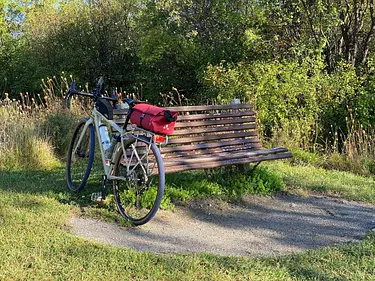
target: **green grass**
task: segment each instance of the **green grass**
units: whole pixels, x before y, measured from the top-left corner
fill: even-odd
[[[183,202],[190,199],[202,197],[212,197],[221,198],[225,200],[235,200],[246,194],[250,194],[267,195],[284,189],[285,185],[278,175],[269,169],[263,167],[259,167],[253,171],[244,171],[234,166],[229,168],[213,169],[205,172],[200,170],[174,174],[166,174],[166,184],[165,197],[168,197],[171,202]]]
[[[60,166],[50,172],[43,171],[25,172],[0,172],[0,280],[372,280],[375,273],[375,234],[369,236],[362,242],[339,247],[327,248],[295,255],[273,258],[250,258],[220,257],[204,254],[174,255],[164,255],[148,253],[139,253],[133,250],[108,246],[86,241],[70,234],[66,224],[77,206],[88,205],[87,197],[89,192],[76,194],[67,191],[65,184],[65,174],[64,167]],[[292,167],[285,163],[270,163],[269,168],[281,174],[284,180],[300,188],[329,191],[332,187],[334,193],[345,194],[346,188],[340,189],[339,185],[344,184],[360,191],[364,184],[368,194],[353,192],[354,199],[369,201],[374,192],[372,180],[344,173],[329,172],[319,169],[315,170],[310,167]],[[99,187],[94,179],[87,188],[94,190]]]
[[[338,195],[349,200],[356,200],[366,202],[375,203],[375,179],[368,177],[364,177],[352,174],[353,173],[331,170],[325,170],[325,169],[308,165],[306,166],[292,166],[287,162],[275,161],[263,164],[278,174],[283,180],[289,188],[296,188],[300,190],[316,191],[332,195]]]

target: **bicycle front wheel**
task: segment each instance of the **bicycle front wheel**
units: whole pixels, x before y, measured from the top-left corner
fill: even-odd
[[[164,190],[165,178],[163,161],[159,150],[155,144],[151,142],[147,137],[141,136],[130,140],[125,143],[123,148],[119,150],[115,158],[115,163],[113,176],[118,178],[113,179],[113,190],[118,210],[123,217],[129,220],[135,225],[141,225],[147,223],[156,213],[160,206]]]
[[[70,190],[75,191],[79,191],[85,187],[88,178],[90,174],[94,158],[95,141],[94,128],[92,124],[85,126],[87,119],[82,119],[78,125],[73,135],[68,154],[67,161],[66,171],[67,175],[67,183]]]

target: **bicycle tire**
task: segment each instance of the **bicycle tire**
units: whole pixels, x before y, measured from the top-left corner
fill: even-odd
[[[69,189],[77,192],[81,190],[86,186],[87,180],[90,174],[94,158],[95,142],[95,137],[94,128],[92,124],[89,125],[87,130],[83,132],[85,134],[80,145],[77,150],[73,155],[73,150],[82,133],[82,129],[84,129],[85,123],[89,120],[86,118],[79,122],[75,130],[71,141],[67,158],[66,172],[67,180],[67,184]],[[84,147],[81,147],[82,143]]]
[[[123,176],[125,180],[113,179],[113,189],[115,200],[119,213],[126,219],[136,226],[144,224],[151,220],[159,209],[164,191],[165,177],[163,161],[159,150],[155,144],[150,142],[147,137],[142,136],[131,139],[124,144],[124,149],[119,149],[115,157],[113,175],[116,176]],[[139,160],[135,155],[133,148],[138,152]],[[128,163],[124,159],[124,155],[127,155]]]

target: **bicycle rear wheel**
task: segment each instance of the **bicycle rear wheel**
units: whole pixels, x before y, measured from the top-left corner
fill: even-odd
[[[85,128],[85,125],[88,119],[82,119],[78,125],[73,135],[68,154],[67,161],[66,171],[67,175],[67,180],[68,188],[73,191],[78,191],[82,190],[85,186],[88,178],[90,174],[94,158],[95,141],[94,128],[92,124]]]
[[[113,176],[122,178],[113,180],[113,190],[118,210],[123,217],[129,220],[135,225],[141,225],[147,223],[156,213],[160,206],[164,190],[165,178],[163,161],[159,150],[155,144],[149,141],[147,137],[141,136],[130,140],[124,145],[124,149],[120,149],[116,155]]]

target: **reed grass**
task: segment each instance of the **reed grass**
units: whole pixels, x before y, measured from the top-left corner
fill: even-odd
[[[9,169],[13,170],[26,169],[50,169],[59,163],[58,162],[55,156],[48,136],[43,131],[40,124],[40,116],[37,116],[25,114],[13,107],[0,107],[0,118],[2,121],[0,124],[0,140],[1,144],[0,149],[0,169]]]
[[[52,77],[42,81],[43,95],[38,94],[20,93],[17,99],[11,99],[7,93],[4,99],[0,101],[0,169],[4,170],[41,169],[51,169],[60,164],[56,156],[53,143],[53,133],[57,128],[50,128],[47,121],[50,117],[58,114],[63,115],[61,112],[65,102],[62,98],[68,86],[68,79],[63,77]]]

